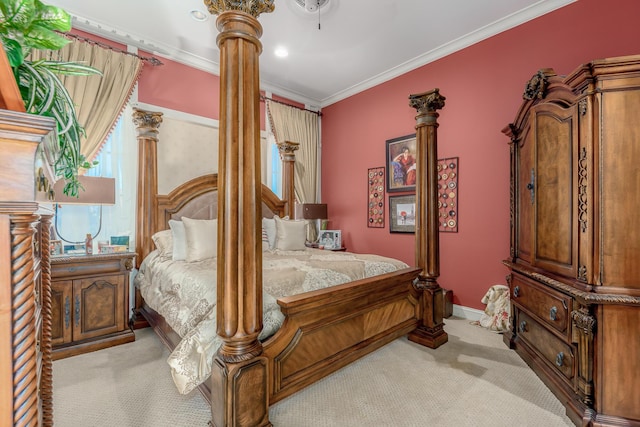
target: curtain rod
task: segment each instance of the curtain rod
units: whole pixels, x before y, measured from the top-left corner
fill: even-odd
[[[267,100],[294,108],[299,109],[305,111],[311,112],[318,115],[318,116],[322,116],[322,114],[320,111],[316,111],[301,107],[294,105],[281,101],[276,100],[271,98],[268,98],[262,95],[260,95],[260,101],[264,102]]]
[[[110,50],[121,53],[133,56],[138,58],[145,62],[146,62],[153,66],[157,66],[164,65],[160,60],[154,57],[147,57],[123,50],[119,48],[111,46],[107,44],[71,33],[59,33],[67,38],[74,39],[104,48]]]

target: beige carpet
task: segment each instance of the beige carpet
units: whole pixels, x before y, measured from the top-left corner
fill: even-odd
[[[269,419],[277,427],[377,426],[490,427],[537,426],[573,426],[560,403],[515,353],[504,346],[501,336],[470,324],[466,319],[450,318],[445,320],[450,342],[435,350],[427,349],[401,338],[302,391],[272,406]],[[177,393],[165,362],[168,352],[149,329],[136,331],[136,342],[54,362],[54,420],[57,427],[161,427],[206,426],[209,419],[209,409],[198,392],[183,397]]]

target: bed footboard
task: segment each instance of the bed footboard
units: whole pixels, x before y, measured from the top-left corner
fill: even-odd
[[[277,300],[286,319],[279,331],[265,343],[264,349],[270,365],[269,402],[273,403],[292,394],[391,341],[414,330],[418,325],[422,315],[421,294],[412,286],[420,271],[416,268],[407,268],[400,271]]]

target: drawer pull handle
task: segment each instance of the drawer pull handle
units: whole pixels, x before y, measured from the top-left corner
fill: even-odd
[[[79,295],[76,295],[75,300],[75,326],[78,327],[80,322],[80,300]]]
[[[519,297],[520,293],[520,289],[519,286],[515,286],[513,292],[514,297]]]
[[[550,309],[549,318],[550,316],[550,320],[555,321],[557,320],[557,307],[554,306]]]
[[[64,315],[65,329],[69,329],[70,325],[70,316],[71,312],[70,303],[70,299],[68,295],[67,295],[65,299],[64,311]]]
[[[520,322],[519,327],[519,331],[521,332],[525,332],[526,328],[526,320],[525,322],[524,320]]]
[[[563,362],[564,356],[563,352],[559,352],[556,357],[556,358],[555,362],[558,367],[562,367],[563,366]]]

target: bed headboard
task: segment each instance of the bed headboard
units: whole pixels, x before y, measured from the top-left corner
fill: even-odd
[[[179,186],[167,195],[157,195],[157,231],[167,229],[169,220],[184,217],[199,219],[212,219],[217,218],[217,174],[209,174],[191,180]],[[270,218],[276,215],[285,217],[285,202],[281,200],[267,187],[262,185],[262,216]]]
[[[200,219],[212,219],[217,217],[217,198],[218,178],[216,174],[210,174],[195,178],[179,186],[166,195],[158,195],[157,170],[157,147],[159,130],[163,113],[147,111],[135,108],[133,116],[133,120],[136,126],[139,147],[138,162],[138,175],[136,226],[136,263],[138,267],[142,261],[154,248],[151,236],[157,232],[168,228],[168,221],[173,218],[185,217]],[[294,206],[293,182],[295,159],[295,151],[299,148],[297,143],[286,142],[278,145],[283,163],[283,187],[285,191],[282,200],[263,184],[261,189],[262,203],[262,217],[293,216]]]

